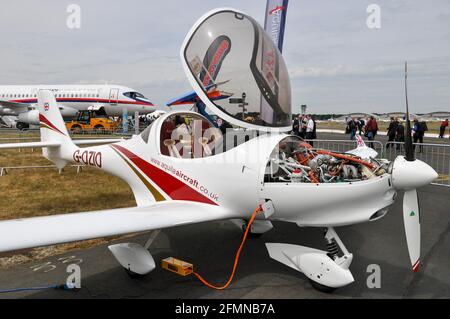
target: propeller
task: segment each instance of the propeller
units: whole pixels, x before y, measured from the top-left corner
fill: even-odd
[[[415,158],[411,134],[410,116],[408,102],[407,79],[408,74],[407,61],[405,64],[405,84],[406,106],[406,130],[404,148],[405,146],[405,156],[398,156],[394,163],[392,173],[393,186],[397,189],[405,191],[403,199],[403,215],[406,238],[411,263],[413,271],[418,272],[420,265],[421,236],[420,219],[420,212],[417,192],[417,188],[427,185],[439,176],[434,169],[427,164]]]
[[[415,159],[413,146],[411,134],[410,113],[409,113],[408,92],[407,85],[408,71],[407,62],[405,62],[405,87],[406,109],[406,130],[404,146],[405,148],[405,157],[407,161],[414,161]]]

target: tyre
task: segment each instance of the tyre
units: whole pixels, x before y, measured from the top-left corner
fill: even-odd
[[[313,288],[323,293],[325,293],[329,294],[335,291],[338,288],[334,288],[323,285],[314,281],[310,279],[309,280]]]
[[[143,275],[135,273],[129,269],[125,268],[124,269],[125,271],[130,278],[136,280],[141,279],[145,277],[145,275]]]
[[[16,127],[18,130],[23,131],[27,129],[28,127],[29,129],[29,124],[21,122],[17,122]]]

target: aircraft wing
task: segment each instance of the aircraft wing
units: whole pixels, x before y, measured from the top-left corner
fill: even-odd
[[[210,221],[236,218],[235,214],[221,207],[208,204],[185,201],[167,201],[155,203],[149,206],[108,210],[30,218],[4,221],[0,222],[0,252],[16,250],[84,240],[139,232]]]
[[[27,108],[31,106],[30,104],[26,103],[15,102],[11,101],[3,100],[0,99],[0,105],[6,107],[10,108],[11,107],[15,108],[20,107],[25,107]]]
[[[166,103],[167,107],[179,105],[192,104],[200,101],[200,99],[195,91],[191,91]],[[225,82],[215,83],[211,84],[205,87],[205,89],[208,93],[207,92],[208,97],[212,100],[219,100],[228,98],[233,95],[230,93],[222,92],[216,89],[220,86],[229,82],[230,81],[223,81]]]

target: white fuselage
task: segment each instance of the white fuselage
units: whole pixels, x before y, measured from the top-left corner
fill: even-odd
[[[14,85],[7,85],[5,86],[0,86],[0,116],[5,115],[17,116],[27,112],[36,108],[37,102],[37,91],[45,89],[51,90],[55,95],[59,107],[63,116],[72,116],[76,115],[77,111],[91,109],[98,110],[103,108],[106,113],[111,116],[121,116],[125,108],[131,116],[136,111],[142,114],[147,114],[152,112],[157,108],[149,100],[135,90],[130,88],[118,85],[28,85],[24,86]],[[8,104],[7,102],[13,102]]]
[[[314,227],[347,225],[374,220],[379,212],[393,204],[396,192],[392,185],[390,173],[369,180],[350,183],[320,184],[304,183],[264,183],[264,173],[271,154],[280,141],[289,135],[283,134],[262,135],[225,152],[202,158],[179,158],[161,154],[161,140],[160,136],[162,121],[161,117],[153,124],[147,141],[140,136],[135,136],[130,140],[115,144],[78,150],[74,156],[68,156],[67,160],[98,167],[125,180],[133,190],[138,206],[148,205],[156,201],[173,200],[195,201],[225,207],[234,213],[236,218],[248,219],[256,207],[266,200],[272,200],[276,213],[269,219],[294,222],[301,226],[310,226]],[[94,158],[101,159],[97,164]]]

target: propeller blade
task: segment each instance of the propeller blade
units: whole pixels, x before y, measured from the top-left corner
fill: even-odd
[[[420,264],[421,237],[419,209],[418,198],[416,189],[414,189],[405,191],[403,202],[403,212],[404,224],[408,248],[410,258],[412,266],[413,272],[418,272]]]
[[[405,148],[405,157],[407,161],[414,161],[415,159],[414,155],[413,142],[412,144],[411,129],[410,118],[409,107],[408,98],[407,81],[408,73],[407,62],[405,62],[405,86],[406,108],[406,130],[404,146]]]

